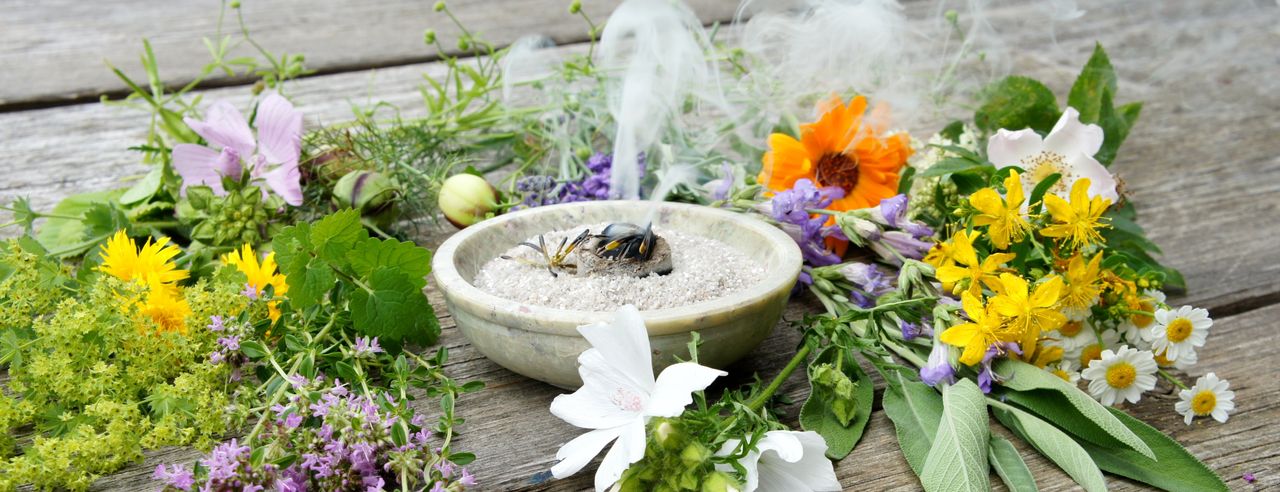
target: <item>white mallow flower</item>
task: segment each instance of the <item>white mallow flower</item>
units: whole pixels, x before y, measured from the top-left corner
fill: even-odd
[[[842,487],[836,477],[832,463],[825,455],[827,448],[825,441],[819,434],[811,431],[798,432],[794,431],[777,430],[766,432],[753,449],[738,461],[745,471],[745,487],[742,492],[768,492],[841,491]],[[730,438],[716,455],[725,456],[734,452],[741,442]],[[716,466],[717,470],[727,472],[735,471],[733,465],[721,463]]]
[[[1050,192],[1065,199],[1069,199],[1069,192],[1077,179],[1086,178],[1090,179],[1089,197],[1100,196],[1117,203],[1116,179],[1093,157],[1103,144],[1104,132],[1098,125],[1081,123],[1077,109],[1068,107],[1048,135],[1043,138],[1032,129],[1012,131],[1001,129],[988,140],[988,158],[998,168],[1017,166],[1025,170],[1022,176],[1024,190],[1032,190],[1042,180],[1055,173],[1061,175],[1061,179],[1050,188]]]
[[[1176,310],[1160,309],[1155,312],[1155,325],[1145,334],[1151,343],[1153,352],[1164,355],[1170,361],[1176,361],[1187,354],[1194,354],[1195,348],[1203,346],[1212,323],[1206,309],[1183,306]]]
[[[552,414],[575,426],[592,430],[564,444],[556,454],[558,462],[551,470],[554,477],[564,478],[578,472],[612,441],[617,441],[605,456],[595,475],[595,486],[598,491],[608,490],[629,466],[643,457],[646,445],[646,424],[651,417],[674,417],[680,415],[692,400],[691,392],[705,389],[716,378],[727,373],[690,362],[678,363],[666,368],[655,380],[647,331],[639,312],[634,306],[627,305],[617,311],[612,322],[580,326],[578,330],[593,347],[579,355],[579,372],[584,385],[572,394],[556,396],[549,408]]]
[[[1143,392],[1153,389],[1155,385],[1157,365],[1151,352],[1123,346],[1118,351],[1104,350],[1100,359],[1092,361],[1082,373],[1082,378],[1089,381],[1088,388],[1091,394],[1104,405],[1110,406],[1119,401],[1139,402]]]
[[[1228,389],[1229,383],[1225,380],[1219,379],[1212,371],[1198,379],[1192,388],[1181,390],[1179,394],[1180,401],[1175,404],[1175,410],[1184,415],[1184,422],[1189,426],[1195,416],[1210,416],[1219,422],[1226,422],[1229,413],[1235,411],[1234,392]]]

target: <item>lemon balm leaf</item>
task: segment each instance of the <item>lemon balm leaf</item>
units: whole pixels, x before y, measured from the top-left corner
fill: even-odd
[[[387,267],[380,267],[367,278],[367,288],[357,288],[352,291],[350,303],[351,316],[356,329],[362,334],[393,343],[407,341],[425,345],[433,343],[439,334],[440,328],[432,308],[418,284],[405,274]]]
[[[375,238],[367,238],[359,243],[355,248],[348,252],[347,258],[353,270],[359,275],[366,276],[379,267],[385,267],[399,271],[414,279],[423,279],[420,287],[425,285],[425,278],[430,272],[431,252],[410,242],[403,242],[392,239],[382,240]]]

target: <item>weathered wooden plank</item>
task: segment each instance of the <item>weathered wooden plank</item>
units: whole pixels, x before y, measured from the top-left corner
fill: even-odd
[[[57,1],[11,2],[0,11],[0,66],[13,67],[0,73],[0,109],[95,98],[98,94],[123,92],[127,87],[104,67],[107,60],[137,81],[147,80],[139,61],[143,38],[150,39],[167,83],[177,86],[191,81],[211,59],[201,38],[217,39],[219,32],[239,37],[234,11],[230,11],[218,30],[219,2],[150,2],[139,0],[109,2]],[[327,73],[424,62],[434,58],[434,50],[422,44],[424,29],[435,29],[442,43],[452,49],[462,32],[443,14],[431,11],[434,2],[422,0],[393,0],[362,2],[288,0],[266,2],[242,1],[245,22],[256,41],[274,53],[304,53],[309,68]],[[468,29],[501,46],[527,35],[543,34],[561,44],[586,41],[588,26],[582,19],[568,13],[569,0],[470,0],[449,2],[450,9]],[[707,22],[731,20],[737,2],[730,0],[693,0],[688,3]],[[583,1],[583,10],[600,24],[621,0]],[[255,54],[247,43],[234,50],[231,57]],[[219,75],[210,82],[225,84],[235,82]]]

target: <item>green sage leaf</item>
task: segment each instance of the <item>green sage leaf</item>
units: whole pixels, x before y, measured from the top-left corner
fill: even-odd
[[[1098,445],[1083,441],[1079,443],[1102,470],[1152,485],[1170,491],[1194,490],[1199,491],[1225,491],[1230,490],[1219,476],[1177,442],[1159,430],[1114,408],[1107,409],[1127,427],[1140,437],[1151,447],[1156,460],[1127,449]]]
[[[990,440],[989,447],[989,459],[992,467],[1011,492],[1039,492],[1034,477],[1024,461],[1012,443],[1002,437],[993,435]]]
[[[982,492],[990,490],[988,457],[989,427],[985,398],[978,386],[970,380],[962,379],[957,383],[946,387],[943,391],[943,410],[936,436],[924,464],[921,481],[925,491],[969,491]]]
[[[884,412],[894,424],[899,445],[908,463],[917,476],[921,475],[925,461],[933,442],[943,410],[942,398],[934,389],[918,381],[906,380],[899,372],[886,375],[887,387],[882,396]]]
[[[1004,395],[1008,400],[1054,423],[1073,434],[1100,445],[1123,446],[1149,457],[1154,457],[1149,447],[1136,435],[1116,418],[1102,405],[1078,388],[1050,373],[1025,362],[1003,358],[995,367],[1005,388],[1011,390]]]
[[[1087,452],[1070,436],[1053,425],[1029,413],[1007,405],[992,406],[993,411],[1000,422],[1021,438],[1029,443],[1043,455],[1052,461],[1088,492],[1106,491],[1106,484],[1101,472]]]

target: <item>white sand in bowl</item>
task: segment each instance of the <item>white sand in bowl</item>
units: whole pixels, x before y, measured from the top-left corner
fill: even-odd
[[[554,308],[593,311],[612,311],[626,304],[632,304],[642,311],[682,306],[713,299],[744,289],[762,280],[765,272],[746,255],[719,241],[656,226],[653,231],[667,240],[671,248],[673,271],[668,275],[639,278],[623,275],[576,276],[563,271],[554,277],[545,269],[511,259],[494,258],[484,265],[474,280],[476,286],[491,294],[523,303]],[[563,238],[577,236],[585,227],[549,232],[543,235],[548,249],[555,250]],[[505,255],[543,262],[540,254],[525,246],[518,246],[505,251]],[[593,233],[599,233],[607,224],[587,226]],[[539,238],[533,237],[527,240],[536,245]],[[570,263],[576,262],[576,253],[570,256]]]

